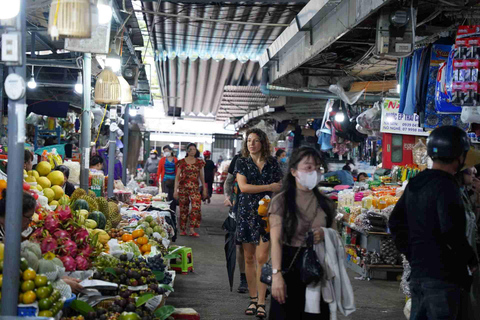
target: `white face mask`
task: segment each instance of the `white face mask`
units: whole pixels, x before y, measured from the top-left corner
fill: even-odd
[[[150,156],[151,159],[155,159],[156,157],[157,156],[153,154],[151,155]]]
[[[165,157],[170,157],[171,156],[171,152],[164,152]]]
[[[317,171],[305,172],[301,171],[297,171],[297,175],[296,178],[299,183],[303,186],[311,190],[316,187],[319,181],[319,175]]]

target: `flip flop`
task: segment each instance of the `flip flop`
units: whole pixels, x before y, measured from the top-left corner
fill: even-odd
[[[186,231],[184,231],[180,233],[180,236],[187,236],[187,235]]]
[[[199,237],[200,235],[196,232],[191,234],[188,236],[195,237]]]

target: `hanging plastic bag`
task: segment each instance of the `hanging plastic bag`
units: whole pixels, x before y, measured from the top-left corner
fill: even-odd
[[[352,105],[356,103],[362,95],[364,93],[365,89],[359,92],[349,93],[345,92],[345,91],[341,85],[337,84],[333,85],[330,85],[329,90],[331,92],[339,96],[340,99],[344,102],[349,105]]]
[[[465,123],[480,123],[480,107],[463,107],[461,113],[461,121]]]
[[[381,110],[380,106],[378,102],[376,102],[373,107],[360,114],[357,118],[357,122],[359,125],[367,130],[380,130],[381,122]]]
[[[427,147],[423,142],[421,139],[414,147],[413,150],[413,160],[416,165],[421,165],[426,166],[428,158]]]

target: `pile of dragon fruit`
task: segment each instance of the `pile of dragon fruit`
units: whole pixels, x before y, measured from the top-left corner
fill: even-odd
[[[65,206],[64,208],[59,208],[56,212],[50,211],[36,224],[36,228],[30,237],[30,241],[39,242],[43,254],[50,252],[54,253],[63,263],[66,271],[87,270],[90,266],[95,253],[95,249],[92,244],[92,240],[89,236],[88,231],[77,223],[69,207]]]

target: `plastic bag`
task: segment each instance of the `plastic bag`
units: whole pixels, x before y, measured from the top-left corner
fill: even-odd
[[[363,90],[359,92],[350,93],[346,93],[342,86],[338,84],[334,85],[330,85],[329,90],[331,92],[339,96],[340,99],[349,105],[351,105],[355,104],[364,92],[366,90]]]
[[[423,142],[421,139],[414,147],[413,150],[413,159],[415,164],[420,165],[427,165],[428,154],[427,153],[427,147]]]
[[[302,256],[302,267],[300,273],[301,281],[306,285],[315,284],[321,281],[324,275],[323,269],[318,260],[317,255],[313,247],[313,233],[314,232],[310,231],[307,236],[307,248],[304,252]]]
[[[461,113],[461,121],[465,123],[480,123],[480,112],[479,107],[463,107]]]
[[[381,122],[381,110],[380,106],[378,102],[376,102],[373,107],[360,114],[357,118],[357,124],[369,131],[376,130],[380,130]]]
[[[64,163],[65,166],[69,168],[70,172],[70,174],[68,180],[68,181],[75,185],[79,185],[80,183],[80,163],[78,162],[74,162],[70,160],[66,160]]]

